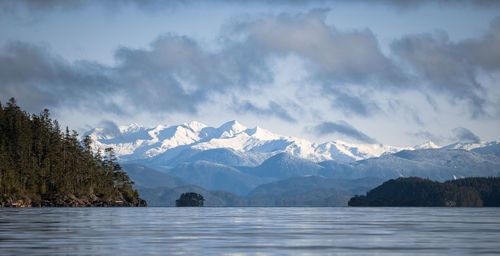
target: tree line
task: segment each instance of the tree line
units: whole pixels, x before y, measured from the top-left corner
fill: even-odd
[[[43,110],[40,114],[30,114],[22,110],[16,103],[15,99],[11,98],[4,107],[0,102],[0,202],[2,206],[49,206],[138,205],[145,205],[144,201],[140,199],[137,191],[132,188],[133,183],[117,162],[112,148],[108,148],[103,152],[93,152],[91,148],[91,138],[87,136],[81,142],[77,132],[66,127],[63,132],[57,120],[52,120],[48,109]]]
[[[500,206],[500,177],[473,177],[447,181],[443,183],[426,179],[414,177],[404,178],[392,179],[373,189],[364,196],[356,196],[350,199],[349,206],[471,206],[476,207],[485,206],[496,207]]]

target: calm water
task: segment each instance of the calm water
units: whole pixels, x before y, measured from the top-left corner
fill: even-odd
[[[0,209],[0,255],[18,255],[97,254],[101,255],[174,254],[204,255],[237,254],[349,254],[353,255],[368,254],[454,255],[461,254],[500,254],[500,208],[345,208],[68,208]]]

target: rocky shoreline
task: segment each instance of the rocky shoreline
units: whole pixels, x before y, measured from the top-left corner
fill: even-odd
[[[4,200],[0,201],[0,207],[13,207],[17,208],[34,207],[143,207],[147,206],[146,200],[140,199],[134,199],[130,201],[120,200],[107,200],[101,199],[93,200],[81,199],[68,197],[68,198],[57,200],[41,200],[19,199],[15,199],[11,198]]]

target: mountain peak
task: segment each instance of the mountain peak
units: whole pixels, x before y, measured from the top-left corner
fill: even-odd
[[[263,140],[270,140],[279,139],[281,136],[274,134],[273,133],[258,126],[257,126],[254,128],[249,129],[251,128],[245,130],[245,133],[252,137]]]
[[[257,126],[249,129],[237,121],[233,120],[216,127],[209,127],[199,122],[193,121],[178,125],[160,125],[153,127],[144,127],[138,124],[131,124],[120,129],[96,128],[88,132],[94,141],[94,148],[102,150],[107,147],[113,147],[119,158],[123,161],[142,159],[148,159],[154,157],[162,161],[167,162],[175,158],[182,152],[187,152],[221,148],[228,148],[241,152],[248,153],[251,157],[261,161],[281,152],[286,152],[294,157],[299,157],[314,161],[334,160],[347,162],[379,156],[388,152],[397,152],[404,148],[375,144],[350,144],[336,141],[320,144],[313,143],[307,140],[276,134]],[[286,155],[276,156],[286,159]]]
[[[120,133],[134,132],[138,131],[143,128],[145,127],[139,124],[134,122],[135,123],[131,123],[127,126],[119,126],[119,129]]]
[[[488,143],[484,142],[480,143],[464,142],[458,142],[451,144],[443,147],[443,148],[450,149],[459,149],[470,150],[484,146]]]
[[[191,121],[187,123],[184,123],[184,125],[190,128],[195,131],[201,131],[202,129],[207,127],[208,126],[200,122],[195,121]]]
[[[240,133],[246,130],[248,128],[244,126],[237,121],[236,120],[232,120],[232,121],[227,122],[220,126],[218,129],[222,131],[222,135],[220,136],[227,137],[232,136],[238,133]]]
[[[412,148],[417,149],[430,149],[441,148],[432,141],[427,141],[427,142],[417,145]]]

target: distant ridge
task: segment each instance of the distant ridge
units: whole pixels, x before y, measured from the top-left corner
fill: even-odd
[[[438,181],[469,177],[495,177],[500,176],[500,158],[492,154],[482,154],[461,149],[439,149],[404,150],[391,154],[386,154],[382,156],[353,162],[345,163],[330,160],[317,163],[309,160],[293,156],[287,153],[279,153],[269,158],[257,166],[232,166],[205,160],[197,160],[193,162],[183,162],[174,166],[164,167],[152,167],[162,172],[181,179],[190,184],[196,185],[211,190],[224,190],[239,195],[244,195],[259,185],[280,180],[297,177],[318,176],[326,178],[347,179],[357,179],[371,177],[384,180],[393,179],[400,177],[420,177]]]
[[[219,149],[231,149],[235,155],[245,159],[240,165],[250,166],[259,164],[268,158],[281,152],[285,152],[293,156],[316,162],[331,160],[343,162],[350,162],[379,156],[385,153],[393,153],[405,149],[414,149],[409,147],[405,148],[378,144],[355,144],[338,141],[332,141],[320,144],[315,143],[302,139],[273,133],[260,127],[248,128],[234,120],[217,127],[210,127],[198,122],[191,122],[178,125],[159,125],[155,127],[147,127],[134,123],[128,126],[120,126],[115,129],[103,128],[95,128],[84,134],[90,136],[94,142],[93,146],[94,150],[102,150],[107,147],[113,147],[118,157],[123,161],[141,160],[156,161],[156,165],[176,165],[169,163],[188,153]],[[221,153],[221,151],[213,151],[213,153]]]
[[[178,125],[160,125],[153,127],[145,127],[137,123],[113,128],[95,128],[86,133],[94,140],[93,149],[102,151],[108,147],[113,147],[121,162],[133,162],[161,168],[168,167],[173,167],[184,162],[208,161],[231,166],[258,166],[271,157],[280,153],[286,153],[294,157],[316,162],[328,161],[332,160],[341,163],[349,163],[394,153],[404,150],[443,149],[462,149],[485,155],[489,154],[500,157],[500,141],[496,141],[476,143],[466,143],[460,142],[441,147],[430,141],[411,147],[400,147],[378,144],[355,144],[343,142],[338,140],[318,144],[302,139],[273,133],[260,127],[249,128],[234,120],[225,123],[218,127],[210,127],[202,123],[195,121]]]

